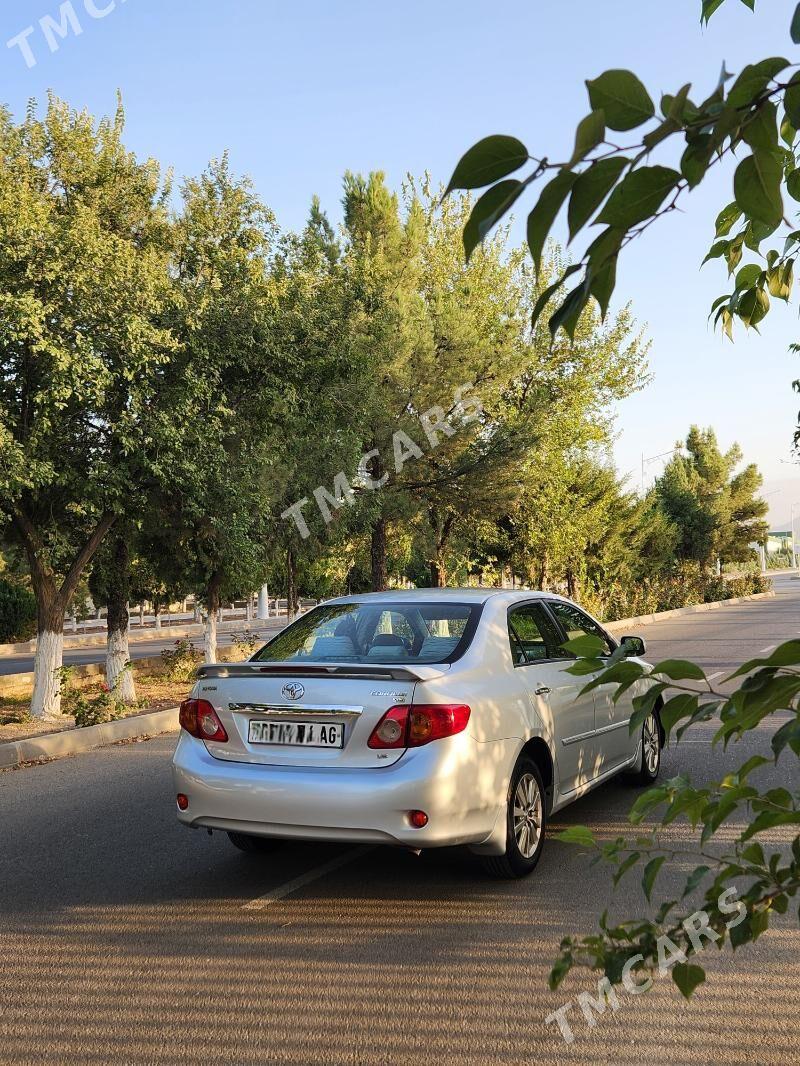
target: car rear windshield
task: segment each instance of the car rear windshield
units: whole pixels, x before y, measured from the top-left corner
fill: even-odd
[[[480,605],[416,601],[404,603],[352,603],[321,605],[291,624],[253,656],[253,661],[270,662],[323,662],[439,664],[453,661],[463,655],[473,636],[481,609]]]

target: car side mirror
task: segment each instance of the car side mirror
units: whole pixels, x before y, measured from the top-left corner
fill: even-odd
[[[637,636],[628,635],[621,638],[621,643],[625,650],[627,656],[632,657],[643,657],[646,653],[646,643],[644,639]]]

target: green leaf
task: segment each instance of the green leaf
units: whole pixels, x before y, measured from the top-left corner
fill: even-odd
[[[601,320],[605,319],[616,282],[617,257],[616,255],[606,260],[603,266],[592,274],[590,282],[590,293],[597,300],[601,314]]]
[[[707,23],[716,10],[720,7],[724,0],[702,0],[701,25],[703,22]]]
[[[475,189],[491,184],[522,166],[529,158],[525,145],[514,137],[505,135],[492,135],[481,140],[474,145],[462,156],[455,169],[447,188],[445,196],[455,189]]]
[[[662,661],[652,668],[652,674],[664,675],[672,680],[681,680],[688,679],[702,681],[706,680],[705,672],[692,661],[673,659]]]
[[[537,273],[540,268],[544,245],[555,218],[578,177],[575,173],[562,169],[542,190],[537,203],[528,216],[527,227],[527,240]]]
[[[709,165],[714,146],[710,134],[701,133],[692,137],[681,158],[681,172],[688,182],[690,187],[694,187],[702,181]]]
[[[626,131],[635,128],[654,116],[655,110],[653,102],[641,81],[629,70],[612,69],[603,73],[597,78],[586,82],[592,109],[602,109],[605,113],[606,124],[611,130]]]
[[[766,291],[757,286],[746,291],[738,302],[736,310],[737,315],[748,328],[757,328],[758,325],[768,313],[770,304]]]
[[[650,901],[653,887],[658,873],[665,860],[666,856],[658,856],[648,862],[645,868],[642,879],[642,887],[648,901]]]
[[[627,857],[614,873],[613,878],[613,883],[616,886],[630,868],[636,864],[640,857],[640,852],[634,851]]]
[[[760,106],[751,120],[745,124],[742,130],[742,139],[750,146],[753,151],[761,150],[776,151],[778,146],[777,110],[774,104],[768,101]]]
[[[713,244],[704,259],[702,265],[715,258],[718,258],[726,254],[730,246],[730,241],[723,239]]]
[[[786,722],[772,737],[771,745],[776,761],[780,754],[787,745],[795,754],[800,756],[800,718]]]
[[[789,194],[794,200],[800,201],[800,168],[791,172],[786,179],[786,187]]]
[[[569,165],[572,166],[579,162],[600,143],[602,142],[605,136],[605,116],[603,110],[594,110],[580,122],[576,130],[576,137],[574,151]]]
[[[789,65],[788,60],[782,57],[773,57],[745,66],[734,82],[728,94],[727,101],[729,105],[735,108],[742,108],[751,104],[765,89],[768,83],[779,73]]]
[[[793,285],[793,280],[794,259],[788,261],[781,266],[776,267],[767,271],[767,282],[770,295],[786,301],[790,298]]]
[[[742,290],[750,288],[757,283],[761,276],[762,272],[761,268],[756,264],[747,264],[739,270],[736,276],[736,288]]]
[[[681,693],[666,701],[660,712],[660,719],[667,736],[678,720],[691,715],[697,707],[698,697],[689,693]]]
[[[795,9],[790,26],[790,33],[792,41],[796,44],[800,44],[800,3]]]
[[[557,281],[546,287],[538,297],[533,309],[531,317],[531,327],[534,328],[542,312],[555,293],[564,283],[567,278],[573,273],[581,269],[580,264],[573,264],[568,267]]]
[[[719,237],[727,235],[732,227],[738,219],[742,217],[742,211],[735,202],[731,202],[721,211],[716,220],[715,236]]]
[[[463,240],[466,259],[469,260],[476,246],[481,243],[492,228],[509,209],[519,196],[525,187],[524,183],[514,179],[507,179],[496,184],[486,191],[475,204],[463,232]]]
[[[658,166],[640,168],[629,173],[615,189],[597,220],[611,226],[627,229],[655,214],[667,196],[680,180],[680,175],[670,168]]]
[[[767,658],[755,658],[747,661],[725,680],[729,681],[749,673],[759,667],[776,667],[797,666],[800,662],[800,639],[792,639],[781,644],[771,652]]]
[[[597,658],[601,656],[605,649],[605,642],[600,638],[591,634],[586,634],[567,641],[562,645],[565,650],[576,656],[582,657]]]
[[[771,152],[759,152],[744,159],[737,168],[734,175],[734,191],[736,203],[749,218],[774,226],[780,223],[783,211],[780,189],[782,170],[779,159]]]
[[[705,876],[710,871],[710,867],[704,865],[700,865],[694,869],[687,879],[682,896],[684,898],[696,889]]]
[[[591,217],[609,193],[629,161],[626,157],[613,157],[597,161],[579,175],[572,190],[568,210],[569,235],[571,240]]]
[[[575,844],[588,847],[594,847],[597,843],[593,833],[586,826],[576,825],[567,828],[561,832],[554,835],[554,839],[566,843]]]
[[[679,962],[674,965],[671,970],[671,974],[673,981],[679,989],[685,999],[689,999],[697,986],[705,981],[705,971],[700,965]]]
[[[572,341],[578,320],[588,301],[589,296],[588,277],[583,282],[570,292],[562,304],[549,319],[549,329],[554,338],[559,328],[564,328]]]
[[[786,117],[793,127],[796,129],[800,128],[800,72],[793,75],[784,93],[783,101]]]

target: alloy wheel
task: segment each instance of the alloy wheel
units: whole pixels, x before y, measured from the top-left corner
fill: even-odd
[[[646,720],[643,727],[643,744],[644,762],[649,775],[655,775],[658,768],[660,756],[660,742],[658,724],[655,715],[651,713]]]
[[[516,843],[520,853],[526,859],[532,858],[538,847],[542,829],[542,797],[536,777],[529,773],[523,773],[520,777],[515,790],[513,810],[513,826]]]

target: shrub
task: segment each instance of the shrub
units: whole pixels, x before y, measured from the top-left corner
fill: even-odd
[[[197,650],[191,641],[185,638],[180,638],[175,641],[172,649],[165,649],[160,653],[165,669],[165,673],[170,680],[187,682],[194,681],[197,667],[202,660],[202,655]]]
[[[36,600],[31,591],[0,577],[0,643],[14,643],[27,641],[35,635],[37,615]]]
[[[75,687],[73,683],[75,675],[74,667],[61,667],[60,678],[62,701],[62,713],[74,717],[76,726],[81,728],[99,724],[117,719],[130,712],[131,707],[120,700],[118,693],[118,683],[110,691],[104,683],[102,692],[94,696],[90,696],[84,691]]]

